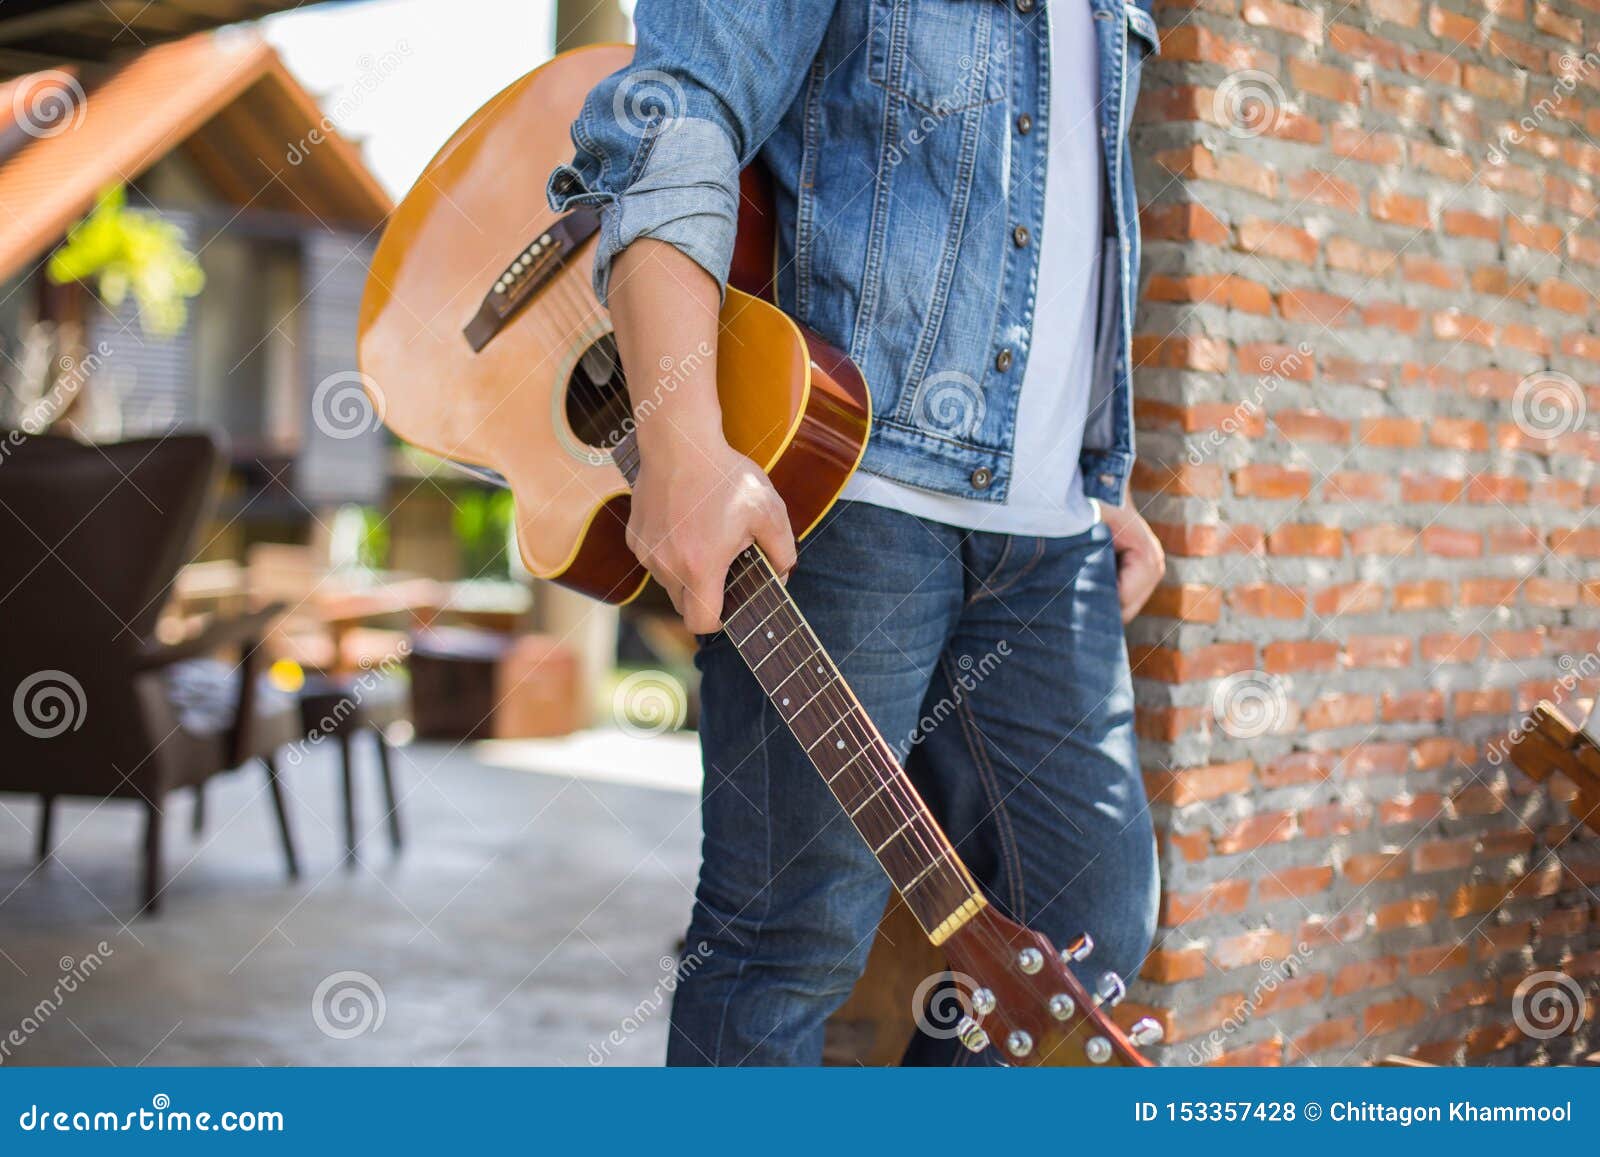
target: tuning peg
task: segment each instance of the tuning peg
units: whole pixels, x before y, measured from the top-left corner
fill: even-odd
[[[984,1016],[994,1011],[996,1004],[996,999],[993,991],[985,987],[981,987],[974,990],[971,995],[971,1005],[974,1012],[979,1016]]]
[[[1087,958],[1093,950],[1094,944],[1092,938],[1088,933],[1084,933],[1072,944],[1061,950],[1060,956],[1063,963],[1069,965],[1080,962]]]
[[[1072,997],[1066,994],[1056,994],[1051,997],[1048,1003],[1048,1007],[1051,1014],[1056,1020],[1065,1021],[1070,1019],[1076,1014],[1076,1004]]]
[[[1101,975],[1097,983],[1096,996],[1096,1006],[1116,1006],[1126,997],[1126,987],[1122,978],[1115,973],[1109,971]]]
[[[1159,1043],[1165,1034],[1159,1022],[1152,1018],[1146,1017],[1137,1021],[1128,1032],[1128,1037],[1131,1043],[1138,1047],[1143,1047]]]
[[[1033,1051],[1033,1040],[1030,1034],[1023,1030],[1015,1030],[1008,1034],[1006,1041],[1007,1052],[1016,1057],[1025,1057]]]
[[[1107,1063],[1111,1058],[1113,1051],[1109,1040],[1102,1036],[1096,1036],[1089,1039],[1085,1044],[1085,1055],[1092,1064],[1099,1065]]]
[[[973,1053],[982,1052],[990,1043],[988,1035],[978,1023],[972,1017],[963,1017],[956,1027],[956,1035],[963,1046]]]
[[[1025,974],[1034,974],[1040,971],[1043,965],[1043,956],[1037,948],[1027,947],[1019,951],[1016,958],[1017,967]]]

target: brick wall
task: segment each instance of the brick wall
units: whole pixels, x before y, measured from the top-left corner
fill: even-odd
[[[1570,788],[1537,789],[1505,757],[1508,735],[1540,696],[1558,700],[1572,716],[1600,684],[1600,324],[1600,224],[1593,221],[1600,170],[1600,0],[1390,0],[1302,5],[1276,0],[1157,0],[1165,54],[1148,68],[1133,141],[1145,207],[1146,277],[1137,328],[1139,455],[1135,495],[1170,552],[1168,581],[1131,632],[1145,764],[1162,845],[1165,891],[1158,942],[1130,1002],[1166,1023],[1165,1063],[1356,1063],[1396,1051],[1446,1063],[1561,1060],[1596,1047],[1594,995],[1600,974],[1600,840],[1574,831]],[[1517,1028],[1513,990],[1527,975],[1560,968],[1581,980],[1590,1020],[1576,1033],[1545,1040]]]

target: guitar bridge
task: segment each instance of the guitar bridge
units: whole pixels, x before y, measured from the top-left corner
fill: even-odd
[[[599,227],[600,215],[594,208],[582,206],[561,217],[551,228],[529,243],[505,268],[485,295],[473,317],[463,329],[464,336],[474,352],[480,352],[537,293]]]

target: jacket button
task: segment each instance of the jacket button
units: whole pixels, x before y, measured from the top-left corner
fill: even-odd
[[[1016,247],[1021,248],[1025,248],[1029,245],[1031,234],[1025,226],[1019,225],[1013,229],[1013,241]]]
[[[1016,6],[1018,11],[1025,14],[1031,12],[1035,5],[1035,0],[1016,0]]]
[[[987,467],[979,467],[972,474],[970,480],[973,488],[981,491],[987,489],[993,481],[993,474]]]
[[[1013,361],[1013,356],[1012,352],[1008,347],[999,351],[995,359],[995,367],[998,372],[1005,373],[1010,369]]]
[[[1033,124],[1033,119],[1028,113],[1022,113],[1016,119],[1015,123],[1017,132],[1021,135],[1027,135],[1032,132]]]

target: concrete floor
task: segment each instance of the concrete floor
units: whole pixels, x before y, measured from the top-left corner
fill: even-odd
[[[205,834],[191,838],[187,798],[172,814],[167,857],[170,878],[159,917],[134,919],[140,815],[130,804],[69,802],[57,814],[57,857],[36,870],[31,859],[34,800],[0,795],[0,1064],[227,1065],[518,1065],[659,1064],[663,1055],[672,958],[690,907],[698,850],[695,744],[688,736],[637,739],[611,733],[551,744],[410,745],[397,753],[408,846],[397,860],[388,849],[371,755],[361,745],[357,800],[364,834],[359,868],[342,869],[337,777],[331,751],[314,750],[286,774],[303,869],[299,882],[287,882],[259,768],[212,781]]]

